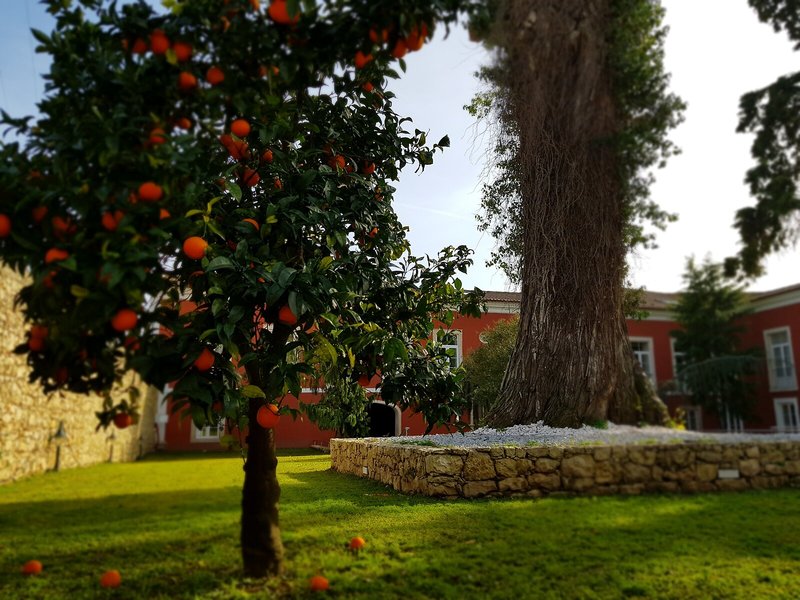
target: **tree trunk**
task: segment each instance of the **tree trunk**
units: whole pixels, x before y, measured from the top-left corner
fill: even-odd
[[[260,578],[281,573],[283,569],[283,559],[284,553],[279,524],[278,506],[280,495],[280,488],[276,473],[278,461],[276,454],[274,429],[265,429],[257,424],[257,412],[264,403],[263,399],[250,399],[248,409],[249,429],[247,439],[247,457],[244,468],[245,474],[242,499],[241,546],[245,576]],[[258,386],[261,382],[257,369],[248,369],[249,382]]]
[[[624,234],[627,216],[622,196],[613,138],[618,131],[611,77],[608,67],[606,37],[610,19],[610,0],[515,0],[504,3],[494,35],[505,54],[503,64],[506,114],[516,127],[520,142],[519,161],[523,210],[524,252],[519,336],[501,387],[498,402],[487,417],[488,424],[499,427],[542,420],[549,425],[573,427],[606,419],[609,414],[630,423],[642,411],[634,380],[634,368],[623,311],[623,291],[627,249]]]

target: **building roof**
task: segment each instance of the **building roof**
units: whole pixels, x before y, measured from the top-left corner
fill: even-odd
[[[673,306],[680,298],[680,293],[676,292],[660,292],[645,290],[641,308],[647,310],[659,310],[666,311],[671,310]],[[771,290],[756,292],[747,292],[746,296],[751,301],[764,299],[800,291],[800,283]],[[521,298],[521,292],[494,291],[484,291],[484,299],[488,302],[520,303]]]

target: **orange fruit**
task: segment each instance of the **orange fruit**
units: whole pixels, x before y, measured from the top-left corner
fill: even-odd
[[[166,219],[171,217],[171,216],[170,212],[166,209],[162,208],[159,211],[159,219],[161,220]]]
[[[261,160],[264,162],[268,163],[272,163],[273,162],[274,156],[272,150],[268,149],[264,151],[264,152],[261,156]]]
[[[109,212],[104,212],[101,218],[101,223],[104,228],[109,231],[112,232],[116,230],[118,226],[118,221],[113,213]]]
[[[374,90],[374,85],[370,82],[364,82],[366,83],[362,84],[362,88],[365,92],[370,93]]]
[[[37,560],[29,560],[23,565],[21,569],[21,573],[25,575],[37,575],[41,573],[43,568],[42,563]]]
[[[31,338],[41,338],[43,339],[47,337],[49,332],[47,326],[36,324],[31,327],[30,334]]]
[[[45,206],[36,206],[31,211],[32,218],[35,223],[40,223],[44,219],[48,212],[48,208]]]
[[[273,187],[277,190],[282,190],[283,188],[283,184],[281,180],[281,179],[276,177],[273,182]]]
[[[373,60],[372,54],[365,54],[360,50],[356,52],[354,60],[356,69],[360,69],[364,68],[367,64]]]
[[[138,196],[142,201],[151,202],[160,200],[163,196],[163,192],[162,187],[151,180],[140,185],[138,189]]]
[[[273,404],[265,406],[261,406],[257,412],[256,419],[259,425],[265,429],[270,429],[275,427],[278,423],[280,418],[279,414],[279,410],[277,406]]]
[[[100,583],[101,587],[106,588],[118,588],[121,584],[121,578],[120,573],[116,570],[109,570],[102,575],[100,579]]]
[[[204,348],[200,354],[195,360],[193,364],[196,369],[201,372],[205,372],[211,369],[214,364],[215,360],[215,356],[208,348]]]
[[[184,71],[179,74],[178,82],[178,86],[180,90],[185,91],[190,91],[197,87],[197,79],[191,72]]]
[[[427,24],[423,23],[419,26],[413,26],[410,31],[405,41],[409,51],[417,51],[421,49],[428,34]]]
[[[376,169],[374,162],[371,162],[365,161],[362,169],[362,173],[365,175],[370,175],[374,173]]]
[[[169,40],[163,31],[157,29],[152,32],[150,39],[150,47],[153,53],[157,55],[161,55],[166,53],[170,46]]]
[[[167,141],[165,132],[163,128],[157,127],[152,129],[149,135],[149,143],[153,145],[157,145],[165,143]]]
[[[124,308],[117,311],[111,320],[111,325],[114,330],[118,332],[123,332],[134,328],[138,321],[138,316],[134,310],[128,308]]]
[[[359,376],[358,380],[358,384],[363,387],[368,387],[371,379],[367,374],[363,374]]]
[[[393,57],[398,59],[402,58],[407,54],[408,48],[404,39],[399,37],[391,53]]]
[[[189,60],[192,54],[193,50],[192,46],[186,42],[176,42],[173,46],[173,50],[179,62],[184,62]]]
[[[260,180],[260,176],[257,171],[247,167],[245,167],[242,176],[242,180],[243,184],[249,187],[254,187]]]
[[[244,138],[250,133],[251,127],[249,123],[246,119],[235,119],[231,125],[231,132],[235,135],[240,138]]]
[[[349,546],[351,550],[359,550],[363,548],[366,544],[364,538],[359,536],[356,536],[351,539]]]
[[[369,31],[369,37],[370,41],[374,44],[379,44],[388,41],[389,36],[389,32],[388,28],[384,28],[379,32],[376,27],[373,26]]]
[[[189,258],[196,260],[202,259],[205,254],[208,244],[202,237],[197,236],[193,236],[186,239],[183,244],[183,253]]]
[[[42,278],[42,283],[46,288],[50,289],[54,288],[53,278],[57,275],[57,271],[51,271]]]
[[[10,236],[11,228],[11,221],[9,217],[4,214],[0,214],[0,238],[4,238]]]
[[[133,419],[132,416],[126,413],[119,413],[114,416],[113,420],[115,425],[119,429],[125,429],[133,423]]]
[[[65,218],[59,215],[57,215],[51,219],[51,223],[55,236],[62,240],[64,236],[69,235],[75,232],[76,228],[72,223],[70,218]]]
[[[378,229],[377,227],[373,227],[368,234],[368,235],[370,238],[374,238],[378,233]]]
[[[128,336],[123,343],[124,347],[129,349],[133,351],[138,351],[141,347],[139,340],[136,336]]]
[[[193,124],[190,118],[184,117],[179,117],[175,122],[176,126],[182,129],[187,130],[191,129]]]
[[[282,25],[294,25],[300,20],[300,11],[294,15],[289,16],[286,0],[272,0],[268,9],[268,16],[276,23]]]
[[[246,222],[251,224],[255,229],[256,231],[260,231],[260,227],[258,223],[255,219],[249,218],[246,218],[242,219],[242,222]]]
[[[310,578],[310,587],[311,591],[317,592],[321,591],[325,591],[329,589],[329,583],[328,579],[321,575],[317,575]]]
[[[51,248],[46,252],[44,260],[45,264],[49,264],[53,262],[63,261],[69,258],[69,253],[65,250],[58,248]]]
[[[132,52],[136,54],[142,54],[146,53],[148,49],[148,45],[146,41],[141,38],[137,38],[134,42],[132,48]]]
[[[206,80],[212,85],[217,85],[223,82],[225,78],[224,72],[219,67],[213,66],[208,69],[206,73]]]
[[[293,313],[291,309],[288,305],[284,305],[279,309],[278,316],[278,321],[283,324],[291,326],[296,325],[298,321],[297,316]]]
[[[328,158],[328,164],[331,168],[338,169],[344,169],[346,165],[346,159],[341,155],[336,155]]]
[[[28,347],[30,351],[35,352],[40,352],[44,349],[45,345],[45,338],[35,337],[31,336],[28,341]]]
[[[228,151],[231,157],[238,161],[249,158],[250,156],[248,143],[242,140],[234,140],[229,134],[224,134],[219,137],[220,141]]]

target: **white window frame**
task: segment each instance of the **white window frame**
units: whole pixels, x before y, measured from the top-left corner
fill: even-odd
[[[685,352],[680,352],[675,350],[676,342],[675,338],[670,338],[670,342],[673,376],[673,380],[676,385],[675,391],[671,392],[672,394],[691,395],[685,385],[679,383],[678,378],[677,355],[687,356]],[[684,409],[694,408],[687,405]]]
[[[632,337],[629,337],[629,342],[646,342],[649,348],[648,352],[650,361],[651,372],[649,373],[645,372],[650,378],[654,386],[657,384],[656,369],[654,347],[654,342],[652,337],[643,337],[636,336]]]
[[[681,407],[685,414],[686,422],[686,429],[692,431],[702,431],[703,429],[702,407],[695,405],[684,405]],[[694,415],[694,420],[697,428],[689,428],[689,416],[690,414]]]
[[[793,397],[784,397],[780,398],[774,398],[773,401],[776,423],[776,430],[780,432],[800,432],[800,409],[797,398]],[[793,407],[794,410],[795,424],[788,424],[783,422],[783,411],[782,407],[787,405]]]
[[[442,347],[446,349],[454,349],[455,351],[456,363],[455,368],[460,367],[463,361],[463,352],[462,348],[463,332],[459,329],[440,329],[434,331],[434,336],[438,337],[438,332],[443,331],[445,336],[446,335],[452,334],[456,336],[456,344],[442,344]]]
[[[200,442],[204,443],[219,442],[220,438],[224,435],[225,425],[224,420],[220,418],[221,423],[214,428],[217,429],[217,433],[211,435],[210,430],[211,426],[207,425],[202,428],[198,428],[192,424],[192,442]]]
[[[727,406],[722,406],[719,415],[722,427],[729,433],[743,433],[745,429],[744,427],[744,423],[741,417],[734,417],[730,412]]]
[[[763,334],[764,338],[764,345],[767,357],[768,372],[770,391],[795,391],[798,389],[797,382],[797,374],[794,357],[791,330],[789,326],[780,327],[764,330]],[[772,349],[774,345],[770,343],[770,337],[775,334],[785,332],[787,337],[788,356],[791,373],[784,383],[784,381],[776,381],[776,377],[774,371],[774,362]]]

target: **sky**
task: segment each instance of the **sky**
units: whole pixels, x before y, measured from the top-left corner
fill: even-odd
[[[760,22],[745,0],[663,0],[669,32],[665,50],[665,67],[671,75],[671,89],[689,103],[684,122],[669,135],[683,153],[670,159],[667,167],[657,172],[651,196],[665,209],[678,214],[679,220],[657,235],[658,249],[640,251],[630,259],[632,283],[656,291],[679,291],[687,256],[720,260],[736,252],[738,235],[732,226],[737,208],[753,203],[743,179],[752,162],[749,150],[753,137],[736,133],[739,97],[746,92],[771,84],[778,76],[798,70],[798,57],[785,34],[778,34]],[[390,87],[397,95],[394,107],[397,113],[413,117],[413,127],[429,132],[429,141],[449,134],[451,147],[435,158],[434,164],[418,175],[407,169],[396,186],[395,207],[401,221],[409,227],[409,237],[414,255],[435,254],[444,246],[465,244],[474,250],[475,265],[461,278],[466,286],[492,290],[512,290],[501,271],[485,266],[495,242],[491,237],[478,231],[475,215],[480,209],[480,190],[491,139],[463,108],[480,88],[474,74],[490,58],[480,45],[469,41],[465,29],[454,28],[446,40],[441,27],[435,38],[420,51],[407,56],[408,73]],[[44,90],[41,75],[47,71],[47,58],[34,53],[35,42],[29,33],[31,27],[48,31],[53,23],[37,0],[2,0],[4,12],[0,25],[0,106],[13,116],[33,114]],[[750,285],[751,290],[768,290],[800,282],[797,248],[791,248],[767,259],[767,274]]]

